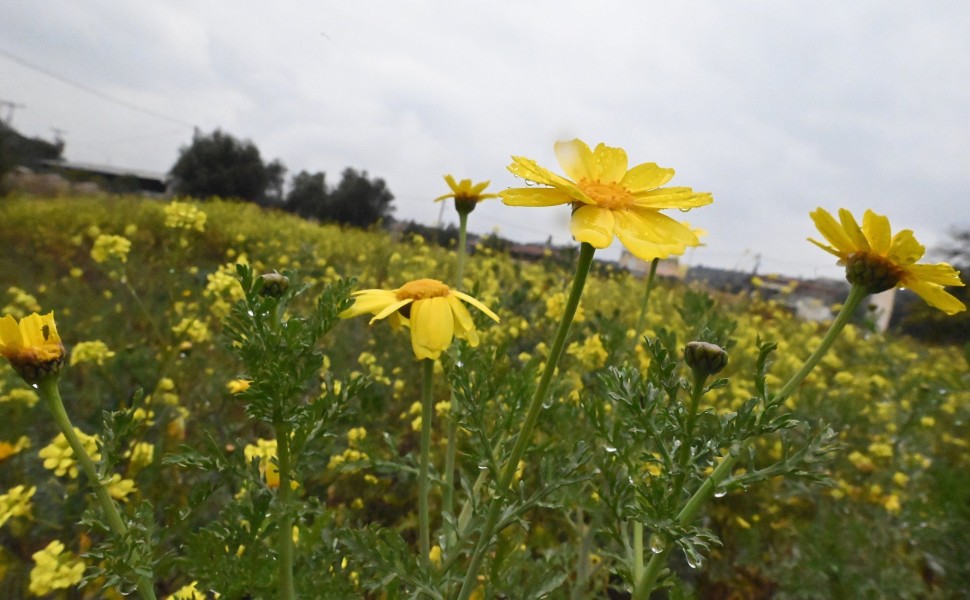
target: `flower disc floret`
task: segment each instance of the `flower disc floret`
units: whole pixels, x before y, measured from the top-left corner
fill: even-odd
[[[33,313],[17,321],[13,316],[7,315],[0,319],[0,355],[7,359],[24,380],[31,384],[37,383],[48,376],[56,376],[64,360],[65,349],[56,329],[53,312],[43,315]]]
[[[537,185],[523,188],[512,188],[499,193],[507,205],[534,207],[568,204],[572,206],[571,232],[577,241],[588,243],[597,248],[606,248],[616,236],[632,254],[646,260],[682,254],[687,247],[700,245],[699,237],[700,232],[661,213],[663,209],[677,208],[684,211],[711,203],[713,199],[710,193],[696,193],[689,187],[662,187],[672,179],[675,170],[661,167],[654,163],[644,163],[628,169],[628,159],[625,150],[599,144],[592,150],[582,140],[555,143],[555,153],[567,177],[554,174],[526,157],[513,156],[513,162],[508,168],[513,174]]]
[[[409,282],[394,290],[371,289],[354,292],[355,304],[341,314],[341,318],[349,318],[368,313],[375,315],[370,322],[388,318],[394,328],[403,325],[410,328],[413,351],[418,359],[437,359],[451,343],[454,337],[465,339],[473,346],[478,345],[478,336],[472,316],[463,303],[471,304],[498,323],[499,317],[483,304],[471,296],[450,288],[445,284],[435,279],[420,279]]]
[[[849,210],[840,209],[838,221],[825,209],[819,208],[809,214],[828,245],[810,238],[810,242],[839,258],[838,264],[846,266],[846,277],[849,282],[863,287],[868,293],[876,293],[896,287],[908,288],[924,299],[928,304],[951,315],[966,310],[966,305],[944,290],[944,286],[963,286],[959,272],[947,263],[929,264],[916,264],[924,255],[925,247],[916,240],[911,230],[902,230],[892,235],[888,218],[868,210],[864,213],[861,227]]]

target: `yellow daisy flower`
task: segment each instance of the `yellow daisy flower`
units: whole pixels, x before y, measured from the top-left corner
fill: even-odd
[[[65,349],[57,332],[52,312],[45,315],[34,313],[17,321],[12,315],[6,315],[0,319],[0,355],[7,359],[24,380],[32,384],[49,375],[57,373],[64,359]]]
[[[839,258],[839,265],[846,265],[846,278],[851,283],[864,286],[869,293],[878,293],[898,286],[910,289],[932,306],[950,315],[966,310],[966,305],[944,290],[944,286],[963,286],[959,272],[947,263],[929,264],[915,264],[925,254],[925,247],[916,240],[912,231],[907,229],[892,235],[889,219],[868,209],[864,214],[861,227],[847,209],[839,209],[840,222],[821,207],[810,214],[817,228],[830,246],[809,238],[809,241]]]
[[[370,289],[354,292],[355,304],[341,314],[341,318],[349,318],[368,313],[376,315],[369,322],[389,318],[393,327],[406,326],[411,329],[412,347],[418,359],[437,359],[451,343],[454,337],[465,339],[473,346],[477,346],[478,338],[473,319],[462,301],[472,305],[498,323],[499,317],[486,306],[471,296],[450,288],[442,282],[431,279],[419,279],[408,283],[395,290]]]
[[[645,260],[682,254],[688,246],[699,246],[698,231],[659,212],[664,209],[676,208],[686,210],[711,203],[713,199],[710,193],[695,193],[688,187],[661,187],[673,178],[674,170],[660,167],[654,163],[643,163],[628,170],[628,159],[625,150],[600,144],[593,150],[579,139],[555,144],[556,157],[568,178],[557,175],[539,165],[532,159],[515,156],[508,170],[517,176],[545,187],[512,188],[499,193],[506,205],[534,207],[572,204],[571,232],[577,241],[588,243],[596,248],[605,248],[612,243],[614,236],[633,254]]]
[[[486,181],[475,184],[469,179],[464,179],[457,183],[453,176],[449,174],[444,176],[445,180],[452,191],[451,193],[440,196],[433,201],[438,202],[449,198],[454,198],[456,202],[456,207],[460,210],[462,206],[470,207],[469,210],[473,209],[476,204],[486,199],[499,197],[499,194],[485,194],[481,193],[489,186],[490,181]]]

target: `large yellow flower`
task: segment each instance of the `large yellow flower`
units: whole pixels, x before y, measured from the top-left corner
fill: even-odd
[[[674,170],[660,167],[654,163],[640,164],[628,170],[628,159],[625,150],[599,144],[593,151],[581,140],[555,143],[556,156],[568,179],[539,166],[534,160],[514,155],[509,171],[525,180],[548,187],[512,188],[499,193],[506,205],[534,207],[572,204],[571,231],[575,239],[598,248],[609,247],[615,235],[631,253],[647,261],[683,253],[687,247],[700,245],[697,233],[688,226],[662,214],[660,210],[674,208],[686,210],[711,203],[713,199],[710,193],[695,193],[688,187],[662,187],[674,176]]]
[[[408,283],[395,290],[370,289],[354,292],[355,304],[341,314],[341,318],[349,318],[368,313],[376,315],[369,322],[389,318],[393,327],[404,325],[410,328],[412,347],[418,359],[437,359],[451,343],[454,337],[465,339],[473,346],[478,345],[478,337],[472,317],[462,301],[472,304],[498,323],[499,317],[483,304],[471,296],[450,288],[442,282],[431,279],[419,279]]]
[[[861,227],[847,209],[839,209],[840,222],[821,207],[810,214],[817,228],[830,245],[823,244],[809,237],[809,241],[839,258],[839,264],[846,266],[846,279],[852,283],[864,286],[869,293],[878,293],[896,286],[910,289],[931,305],[951,315],[967,309],[964,304],[944,290],[943,286],[964,286],[958,271],[948,264],[915,264],[925,253],[925,247],[917,242],[911,230],[902,230],[892,236],[889,219],[868,209],[864,214]]]
[[[12,315],[6,315],[0,318],[0,355],[8,359],[16,371],[29,383],[36,383],[45,376],[56,373],[63,362],[65,350],[57,332],[52,312],[42,316],[36,313],[23,318],[18,322]]]

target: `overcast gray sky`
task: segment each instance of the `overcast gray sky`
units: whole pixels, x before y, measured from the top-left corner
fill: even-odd
[[[652,161],[678,171],[672,183],[714,193],[715,204],[678,216],[708,230],[706,246],[687,253],[686,263],[751,270],[760,255],[760,273],[839,277],[830,257],[804,240],[815,232],[807,213],[817,206],[886,213],[895,228],[911,228],[929,248],[944,241],[951,226],[970,227],[970,3],[965,0],[912,2],[881,0],[610,2],[552,0],[507,2],[383,1],[264,2],[4,0],[0,6],[0,99],[25,105],[13,112],[12,126],[27,134],[50,138],[54,127],[65,131],[67,159],[166,172],[191,138],[193,125],[207,133],[218,128],[256,143],[267,161],[279,157],[291,171],[325,171],[333,184],[346,166],[383,178],[396,197],[397,217],[433,224],[439,216],[433,198],[447,191],[442,175],[492,181],[491,192],[522,184],[504,170],[512,154],[528,156],[561,173],[553,155],[554,141],[574,138],[626,148],[632,164]],[[523,240],[568,242],[568,208],[512,208],[491,200],[470,216],[470,230]],[[604,256],[618,257],[619,241]],[[458,220],[449,206],[445,222]]]

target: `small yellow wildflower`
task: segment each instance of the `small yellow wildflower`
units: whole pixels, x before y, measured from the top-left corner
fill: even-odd
[[[280,483],[280,476],[278,467],[276,463],[278,445],[276,440],[258,439],[255,445],[247,445],[244,449],[244,454],[247,462],[251,463],[254,459],[259,458],[259,472],[266,482],[267,486],[274,489],[279,487]]]
[[[131,244],[130,240],[122,236],[102,234],[98,236],[93,245],[91,252],[91,256],[94,261],[98,263],[105,263],[109,261],[115,260],[121,263],[126,263]]]
[[[154,459],[154,445],[149,442],[136,442],[125,455],[129,461],[129,468],[137,471],[152,464]]]
[[[47,377],[57,374],[63,361],[65,349],[57,332],[52,312],[42,316],[34,312],[18,321],[8,314],[0,319],[0,355],[7,359],[22,378],[29,383],[34,384]]]
[[[0,528],[11,518],[18,517],[30,516],[32,507],[31,500],[36,491],[36,487],[32,487],[28,488],[23,485],[18,485],[0,496]]]
[[[489,185],[491,181],[485,181],[474,185],[470,179],[463,179],[457,183],[453,176],[449,174],[444,176],[446,182],[452,192],[438,197],[433,201],[438,202],[450,198],[455,198],[455,205],[458,212],[466,214],[472,211],[478,203],[486,199],[500,197],[496,194],[488,194],[482,193]]]
[[[29,591],[35,596],[44,596],[56,590],[68,588],[80,582],[85,568],[84,562],[65,549],[64,545],[60,541],[54,540],[48,546],[32,555],[35,565],[30,573]]]
[[[864,214],[861,227],[847,209],[839,209],[840,222],[821,207],[810,214],[819,231],[830,246],[809,238],[809,241],[839,258],[839,265],[846,265],[846,278],[850,283],[863,285],[869,293],[876,293],[896,287],[909,288],[932,306],[950,315],[966,310],[966,305],[944,290],[944,286],[964,286],[957,271],[947,263],[929,264],[915,264],[925,254],[925,247],[916,240],[912,231],[907,229],[892,235],[889,219],[868,209]]]
[[[229,392],[234,395],[239,394],[249,389],[252,381],[245,379],[235,379],[228,382],[226,386]]]
[[[359,442],[366,438],[367,432],[364,427],[358,427],[352,428],[347,432],[347,437],[348,443],[352,448],[356,448],[358,446]]]
[[[87,342],[80,342],[73,347],[69,363],[71,367],[79,363],[89,362],[93,362],[100,366],[104,364],[105,360],[115,357],[115,353],[109,349],[105,343],[99,340]]]
[[[8,458],[17,454],[23,450],[30,447],[30,439],[26,436],[21,436],[15,444],[4,441],[0,441],[0,461],[6,460]]]
[[[122,502],[127,502],[127,496],[136,491],[135,481],[128,479],[123,479],[120,474],[115,473],[105,484],[106,489],[113,498]]]
[[[368,313],[375,314],[370,323],[389,317],[393,327],[404,325],[411,329],[412,348],[418,359],[438,359],[440,355],[451,343],[454,337],[465,339],[473,346],[478,346],[478,337],[472,317],[462,301],[472,304],[498,323],[499,318],[486,306],[471,296],[450,288],[442,282],[431,279],[419,279],[408,283],[395,290],[372,289],[354,292],[355,304],[341,314],[341,318],[349,318]]]
[[[189,584],[182,587],[171,595],[167,597],[167,600],[207,600],[207,595],[196,588],[198,581],[194,581]]]
[[[499,194],[506,205],[539,207],[568,204],[572,206],[571,231],[577,241],[588,243],[596,248],[606,248],[616,236],[632,254],[644,260],[682,254],[687,247],[700,245],[697,233],[688,226],[660,213],[664,209],[676,208],[686,210],[712,203],[713,199],[710,193],[695,193],[688,187],[662,188],[674,175],[673,169],[662,168],[653,163],[640,164],[628,170],[628,158],[625,150],[599,144],[592,150],[582,140],[555,143],[556,156],[568,179],[539,166],[534,160],[517,156],[512,157],[513,162],[508,168],[512,174],[545,187],[532,186],[505,190]]]
[[[442,562],[442,548],[438,545],[434,545],[429,552],[429,561],[437,568],[441,566]]]
[[[63,433],[59,433],[50,444],[39,451],[39,457],[44,459],[43,465],[46,469],[54,471],[54,475],[61,476],[67,475],[72,479],[76,479],[78,475],[78,465],[73,451]],[[88,435],[76,428],[75,432],[80,440],[83,447],[94,462],[100,460],[100,455],[97,449],[98,437],[94,435]]]

